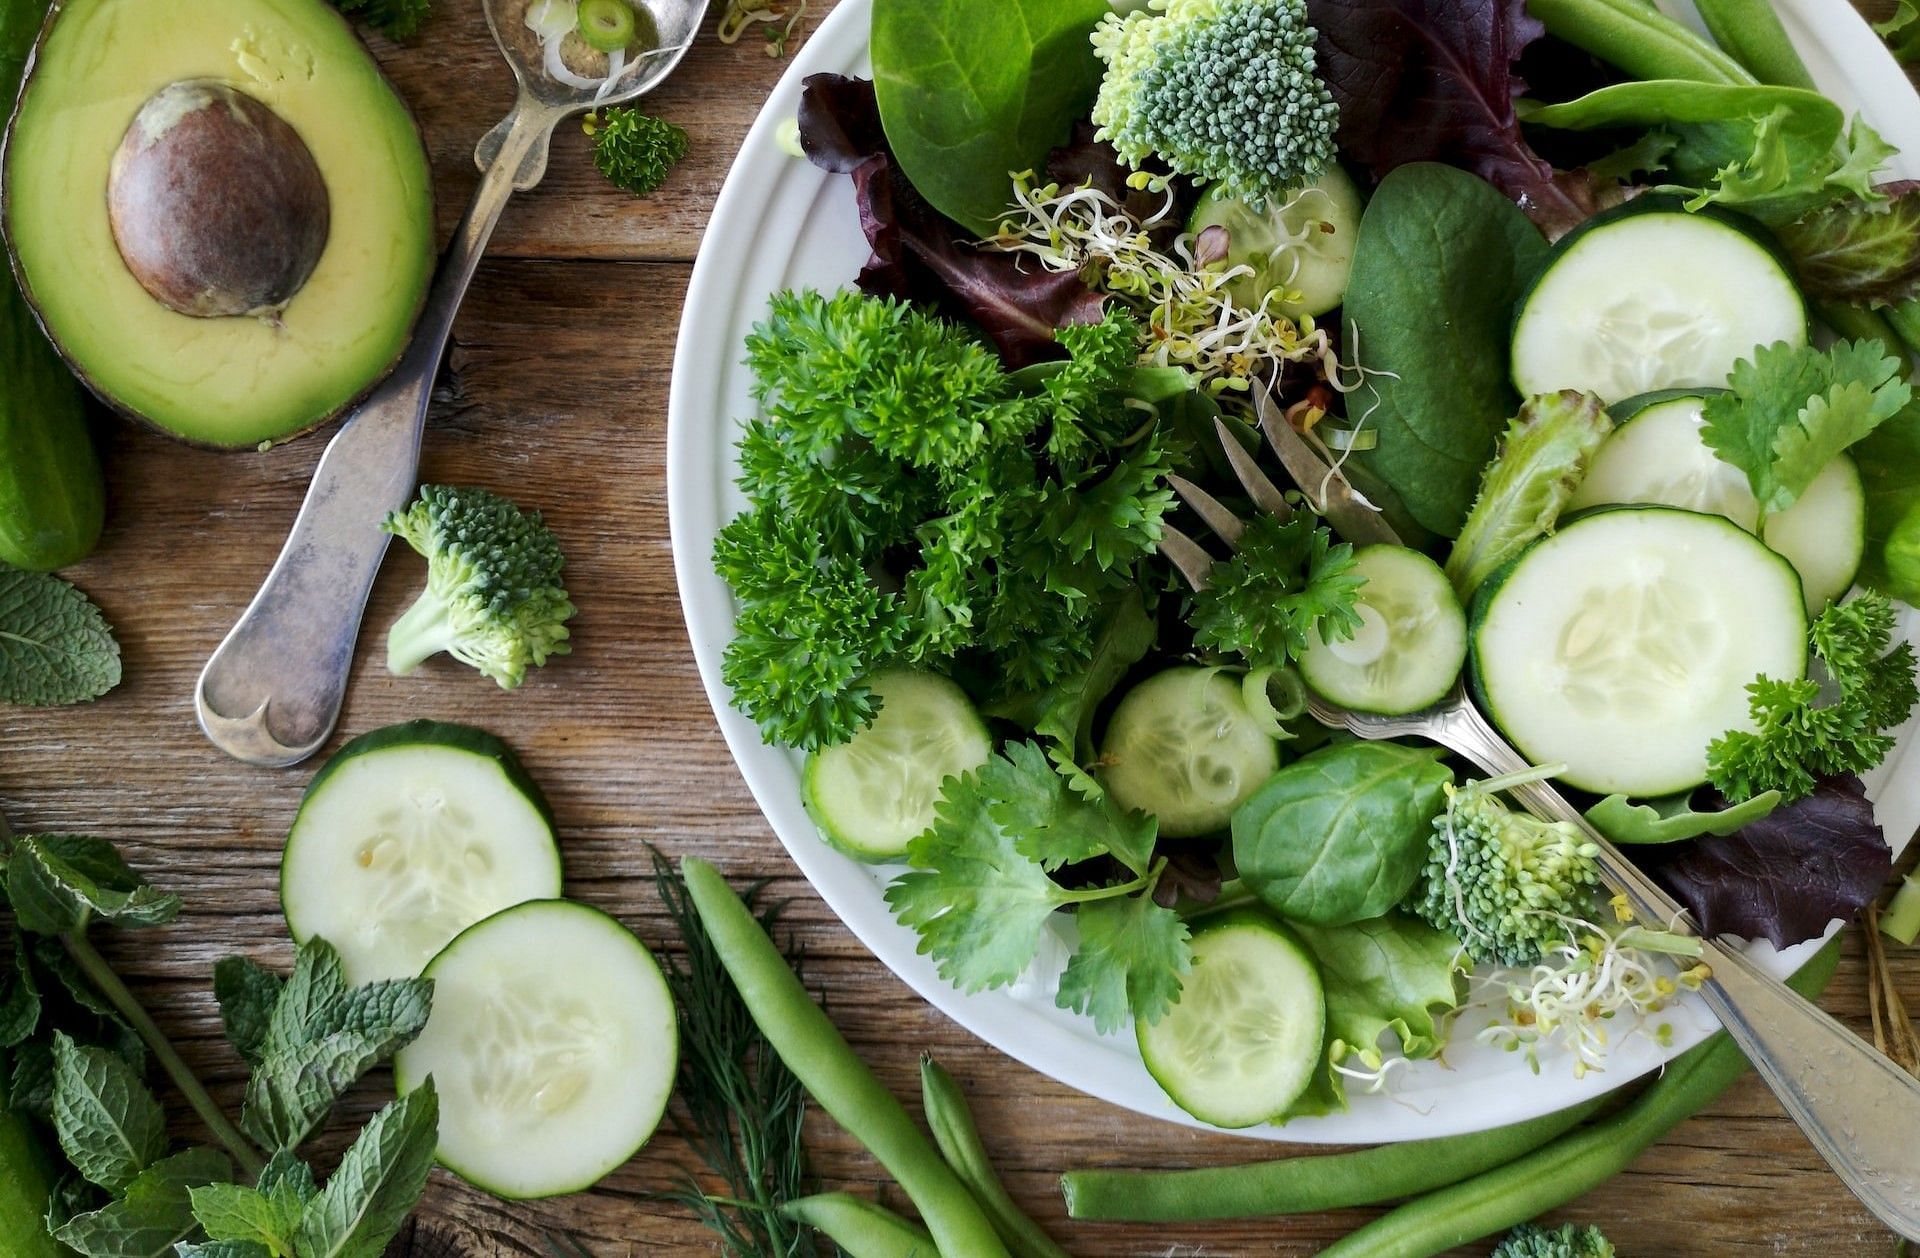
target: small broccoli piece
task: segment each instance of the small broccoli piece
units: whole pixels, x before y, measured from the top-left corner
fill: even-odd
[[[445,651],[510,690],[520,685],[529,666],[543,665],[549,656],[570,652],[565,622],[576,611],[560,581],[563,558],[557,542],[537,512],[523,512],[512,502],[480,488],[425,484],[409,509],[389,515],[381,527],[402,539],[428,560],[428,585],[414,605],[393,624],[388,641],[388,665],[393,674],[406,675],[430,656]]]
[[[1111,141],[1125,162],[1136,168],[1155,155],[1178,173],[1221,183],[1225,192],[1261,207],[1266,198],[1315,180],[1334,159],[1338,108],[1325,84],[1315,75],[1314,30],[1308,25],[1305,0],[1152,0],[1151,8],[1104,18],[1093,34],[1094,50],[1107,66],[1092,114],[1100,138]]]
[[[1551,1229],[1528,1223],[1515,1228],[1493,1251],[1489,1258],[1615,1258],[1616,1250],[1596,1227],[1567,1224]]]
[[[1435,822],[1427,863],[1410,899],[1410,907],[1428,923],[1458,936],[1473,960],[1511,965],[1534,965],[1568,935],[1567,919],[1588,920],[1596,903],[1599,878],[1597,847],[1569,822],[1548,822],[1509,808],[1497,795],[1511,779],[1492,779],[1449,788],[1449,807]]]
[[[593,140],[595,165],[611,182],[637,196],[648,196],[663,184],[671,168],[687,155],[690,138],[682,128],[665,120],[646,115],[633,108],[619,107],[586,114],[582,128]]]

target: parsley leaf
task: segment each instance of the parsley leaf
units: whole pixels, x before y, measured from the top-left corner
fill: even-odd
[[[1366,579],[1353,573],[1353,546],[1332,541],[1331,532],[1310,514],[1298,512],[1286,520],[1261,512],[1250,521],[1233,558],[1213,566],[1207,590],[1196,592],[1191,620],[1197,645],[1243,654],[1255,666],[1282,666],[1306,650],[1309,632],[1318,631],[1323,641],[1350,637],[1360,624],[1355,608],[1356,595]]]
[[[663,184],[672,168],[685,157],[690,145],[687,131],[666,120],[647,115],[632,107],[616,107],[587,113],[582,128],[593,142],[595,165],[610,182],[636,196],[648,196]]]
[[[0,567],[0,702],[33,706],[63,706],[100,698],[121,681],[121,652],[104,617],[87,596],[65,581],[50,574],[25,572]]]
[[[1155,903],[1149,894],[1083,904],[1074,913],[1080,942],[1060,978],[1056,1000],[1061,1007],[1091,1016],[1099,1033],[1107,1034],[1125,1027],[1129,1015],[1149,1024],[1158,1020],[1176,1003],[1191,964],[1188,928],[1178,913]]]
[[[1737,362],[1730,377],[1728,393],[1711,396],[1704,405],[1702,438],[1721,460],[1743,471],[1764,516],[1789,508],[1835,455],[1866,436],[1906,405],[1912,395],[1899,363],[1878,341],[1838,341],[1827,351],[1778,343],[1756,349],[1752,358]]]
[[[1832,698],[1818,678],[1782,680],[1761,676],[1747,686],[1753,729],[1729,731],[1709,747],[1709,781],[1735,804],[1769,790],[1778,790],[1789,803],[1813,793],[1820,777],[1863,773],[1882,762],[1892,749],[1894,739],[1886,732],[1905,721],[1920,698],[1915,681],[1915,656],[1910,642],[1889,647],[1896,613],[1893,604],[1882,595],[1867,593],[1847,603],[1831,606],[1815,621],[1810,634],[1812,653],[1831,681]]]
[[[396,40],[408,39],[419,32],[431,10],[431,0],[333,0],[335,7],[343,13],[356,14],[369,25]]]

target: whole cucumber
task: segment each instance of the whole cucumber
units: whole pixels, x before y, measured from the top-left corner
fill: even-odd
[[[69,1252],[47,1235],[45,1220],[51,1188],[45,1156],[23,1118],[0,1103],[0,1238],[10,1247],[4,1250],[11,1258],[61,1258]]]
[[[97,544],[104,518],[105,494],[101,471],[86,424],[83,392],[39,329],[9,270],[0,266],[0,562],[23,569],[53,570],[83,559]],[[8,114],[23,74],[26,58],[47,11],[49,0],[0,0],[0,104]]]

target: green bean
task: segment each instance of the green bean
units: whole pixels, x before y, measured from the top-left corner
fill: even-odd
[[[923,1110],[936,1143],[947,1162],[989,1217],[1014,1258],[1069,1258],[1065,1251],[1017,1206],[994,1171],[960,1086],[931,1056],[922,1055]]]
[[[1527,0],[1528,11],[1547,26],[1549,32],[1642,79],[1679,79],[1750,85],[1756,80],[1743,66],[1696,33],[1637,0]]]
[[[778,1207],[781,1214],[823,1234],[850,1258],[940,1258],[940,1252],[926,1229],[871,1201],[842,1192],[832,1192],[791,1200]]]
[[[1645,1150],[1686,1119],[1714,1101],[1746,1072],[1749,1062],[1724,1031],[1674,1060],[1659,1079],[1618,1112],[1506,1165],[1412,1201],[1370,1223],[1320,1252],[1319,1258],[1423,1258],[1515,1226],[1561,1206],[1621,1173]],[[1839,951],[1837,939],[1820,951],[1789,984],[1810,999],[1824,989],[1837,967]]]
[[[1337,1154],[1282,1158],[1238,1165],[1163,1172],[1094,1170],[1070,1171],[1061,1178],[1070,1217],[1106,1221],[1179,1222],[1327,1211],[1409,1197],[1442,1188],[1511,1161],[1565,1134],[1597,1110],[1603,1100],[1594,1100],[1526,1122],[1465,1135],[1409,1142]]]
[[[1819,318],[1842,337],[1855,340],[1879,340],[1890,354],[1901,354],[1905,348],[1905,343],[1887,318],[1870,308],[1837,302],[1819,302],[1817,308]]]
[[[1696,0],[1697,11],[1715,42],[1763,83],[1814,90],[1819,90],[1787,34],[1770,0]]]
[[[1906,348],[1920,357],[1920,301],[1907,300],[1888,307],[1881,313],[1886,323],[1896,332]]]
[[[1010,1258],[983,1210],[899,1102],[860,1059],[804,987],[758,921],[712,865],[691,856],[682,861],[681,870],[688,892],[720,959],[754,1019],[781,1058],[823,1109],[871,1152],[913,1201],[942,1253],[959,1258]]]

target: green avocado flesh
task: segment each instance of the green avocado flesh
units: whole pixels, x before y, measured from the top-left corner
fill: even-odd
[[[66,0],[40,47],[7,142],[3,171],[7,233],[23,288],[65,359],[102,399],[170,434],[204,445],[244,448],[304,431],[335,415],[385,374],[403,351],[433,270],[434,223],[429,165],[411,115],[341,17],[321,0]],[[245,313],[187,314],[156,297],[123,258],[109,210],[110,169],[137,115],[150,128],[149,100],[180,82],[225,85],[264,106],[302,142],[325,187],[317,203],[299,168],[279,179],[237,160],[218,128],[183,159],[199,178],[198,197],[154,204],[227,206],[231,224],[280,194],[268,221],[294,236],[302,206],[320,219],[300,238],[262,250],[258,233],[229,242],[188,229],[202,259],[220,259],[226,244],[282,266],[260,290],[273,299]],[[287,209],[286,188],[304,189],[307,200]],[[164,243],[178,223],[150,223]]]

